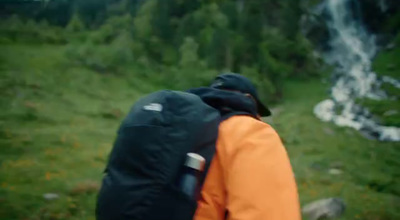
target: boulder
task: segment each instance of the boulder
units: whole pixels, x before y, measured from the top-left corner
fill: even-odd
[[[383,116],[390,116],[397,115],[399,112],[396,110],[389,110],[385,112],[384,111]]]
[[[47,200],[54,200],[59,199],[59,195],[55,193],[45,193],[44,195],[43,193],[43,198]]]
[[[331,168],[328,172],[330,173],[328,174],[335,175],[339,175],[343,173],[343,171],[339,169],[333,168]]]
[[[342,199],[338,198],[325,198],[327,199],[323,199],[315,201],[304,206],[302,210],[303,214],[305,215],[311,220],[330,219],[339,217],[345,212],[346,206]]]

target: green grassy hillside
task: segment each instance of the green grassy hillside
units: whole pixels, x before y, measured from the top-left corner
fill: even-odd
[[[13,46],[0,46],[0,92],[0,220],[27,219],[94,219],[94,208],[96,196],[105,163],[113,142],[118,125],[135,100],[146,93],[162,88],[156,81],[142,74],[145,70],[132,67],[126,74],[97,73],[90,70],[72,65],[64,56],[64,46]],[[351,129],[335,127],[331,124],[321,122],[313,116],[312,109],[315,104],[325,98],[328,85],[316,80],[286,82],[284,90],[284,102],[275,107],[277,113],[272,119],[271,123],[281,135],[288,150],[295,172],[302,204],[325,197],[342,197],[348,206],[343,220],[361,219],[366,220],[391,220],[400,219],[400,149],[398,143],[383,143],[366,139]],[[57,193],[60,197],[55,200],[48,201],[43,198],[44,193]],[[332,167],[344,172],[339,175],[328,174]]]
[[[1,64],[1,88],[2,92],[0,118],[0,157],[1,163],[0,176],[1,187],[0,196],[2,203],[0,210],[0,219],[93,219],[94,201],[106,159],[111,146],[119,122],[132,103],[142,94],[154,89],[143,81],[132,78],[131,80],[108,75],[100,75],[86,69],[71,67],[63,58],[62,47],[18,47],[10,46],[1,48],[2,53]],[[45,193],[56,193],[61,196],[57,201],[46,201],[41,197]]]
[[[400,102],[398,101],[400,97],[400,89],[396,87],[389,83],[384,83],[380,86],[386,92],[390,99],[384,100],[362,100],[362,104],[368,107],[370,110],[381,123],[390,126],[400,126]],[[379,76],[388,76],[396,80],[400,80],[400,35],[399,33],[393,42],[394,48],[384,50],[377,54],[374,60],[373,65],[373,69],[377,74]]]

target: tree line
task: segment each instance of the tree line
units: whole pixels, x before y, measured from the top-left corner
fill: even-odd
[[[192,75],[203,74],[207,75],[206,70],[240,72],[248,75],[259,83],[268,99],[279,99],[282,95],[282,83],[289,78],[306,78],[315,76],[320,73],[318,62],[312,53],[312,45],[301,33],[299,22],[304,10],[304,0],[254,0],[250,1],[240,0],[75,0],[43,0],[41,1],[24,1],[2,2],[2,16],[0,42],[5,43],[15,42],[36,43],[67,44],[66,55],[77,62],[101,72],[115,70],[132,63],[169,70],[185,72]],[[190,81],[194,78],[187,76]]]

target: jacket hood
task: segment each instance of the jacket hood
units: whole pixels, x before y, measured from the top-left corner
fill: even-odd
[[[257,114],[257,106],[255,102],[251,99],[243,94],[239,92],[228,91],[224,90],[207,87],[197,88],[188,90],[187,92],[197,95],[206,103],[216,109],[220,111],[222,117],[228,117],[232,115],[248,115],[258,119]]]

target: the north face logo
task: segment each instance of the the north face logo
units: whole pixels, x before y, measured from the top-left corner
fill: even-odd
[[[144,110],[153,111],[161,112],[163,108],[163,106],[161,104],[157,103],[151,103],[149,104],[144,106],[143,108]]]

